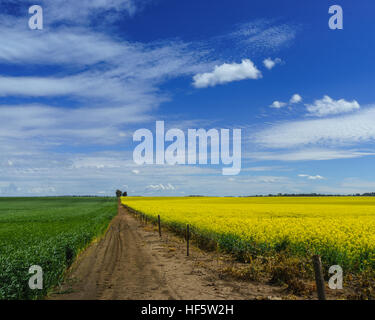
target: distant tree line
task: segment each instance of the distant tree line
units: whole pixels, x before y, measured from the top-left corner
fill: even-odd
[[[345,197],[349,196],[354,197],[370,197],[375,196],[375,192],[371,192],[369,193],[365,193],[361,194],[359,193],[342,195],[344,194],[329,194],[309,193],[300,193],[296,194],[282,193],[275,194],[261,195],[256,195],[252,197]],[[251,197],[253,196],[248,196]]]
[[[265,195],[255,195],[243,196],[239,196],[240,198],[243,197],[375,197],[375,192],[368,192],[370,193],[365,193],[359,194],[361,193],[342,195],[344,194],[329,194],[309,193],[297,193],[299,194],[293,193],[292,194],[286,193],[271,194]],[[186,197],[205,197],[202,195],[189,195]],[[224,196],[227,197],[236,197],[234,196]]]

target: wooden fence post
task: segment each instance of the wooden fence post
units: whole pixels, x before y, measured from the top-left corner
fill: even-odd
[[[189,256],[189,246],[190,234],[189,225],[188,223],[186,229],[186,233],[187,249],[187,256]]]
[[[158,221],[159,235],[161,238],[161,228],[160,215],[158,215]]]
[[[325,287],[324,277],[323,275],[321,259],[319,255],[314,255],[313,258],[313,264],[314,268],[316,285],[317,289],[318,297],[319,300],[326,300]]]

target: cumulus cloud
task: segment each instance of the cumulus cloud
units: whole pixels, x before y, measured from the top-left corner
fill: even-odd
[[[301,102],[302,101],[302,97],[298,94],[295,94],[291,97],[290,102],[292,104],[296,104]]]
[[[321,180],[326,179],[320,175],[310,176],[312,175],[303,174],[299,174],[298,177],[305,178],[307,178],[309,180]]]
[[[280,101],[277,100],[273,102],[269,107],[279,109],[284,107],[288,105],[287,103]],[[289,103],[292,104],[296,104],[301,102],[302,101],[302,97],[298,94],[295,94],[290,98]]]
[[[321,117],[329,115],[334,115],[351,112],[360,109],[360,104],[355,100],[351,101],[346,101],[345,99],[335,100],[330,97],[326,95],[321,99],[316,101],[312,104],[307,104],[306,106],[308,111],[310,115]]]
[[[269,106],[272,108],[280,109],[281,108],[286,106],[287,104],[283,102],[279,101],[275,101]]]
[[[276,66],[276,64],[278,64],[282,62],[283,61],[279,58],[277,58],[273,60],[270,58],[266,58],[263,62],[264,66],[269,70],[270,70]]]
[[[256,67],[252,61],[248,59],[243,59],[241,63],[230,63],[232,64],[225,63],[219,66],[215,66],[214,70],[211,72],[196,74],[193,78],[193,85],[197,88],[203,88],[215,86],[221,84],[248,79],[258,79],[262,77],[261,73]]]

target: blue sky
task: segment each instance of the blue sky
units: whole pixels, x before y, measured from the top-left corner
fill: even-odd
[[[352,1],[321,1],[309,2],[289,0],[216,1],[126,0],[38,1],[44,10],[44,30],[28,29],[28,9],[34,2],[19,0],[2,0],[0,6],[0,195],[55,195],[78,194],[112,195],[116,188],[128,190],[131,195],[241,195],[314,192],[343,194],[375,191],[374,159],[375,119],[374,73],[375,28],[372,17],[375,11],[375,4],[369,0],[362,0],[359,5]],[[164,120],[167,127],[185,130],[189,128],[242,128],[242,170],[240,176],[223,176],[219,166],[138,166],[133,162],[132,153],[136,144],[132,140],[133,132],[140,128],[154,129],[156,120]],[[330,30],[328,8],[332,5],[341,5],[344,12],[344,30]]]

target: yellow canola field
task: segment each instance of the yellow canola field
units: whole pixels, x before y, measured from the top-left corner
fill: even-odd
[[[215,240],[221,249],[232,252],[248,252],[252,254],[271,254],[277,252],[287,252],[293,255],[308,257],[313,254],[320,254],[324,263],[328,265],[338,264],[347,269],[358,271],[368,268],[375,268],[375,198],[371,197],[263,197],[239,198],[187,197],[183,198],[141,197],[123,197],[122,202],[128,206],[147,215],[152,219],[156,219],[159,214],[163,223],[182,230],[189,224],[194,233]]]

